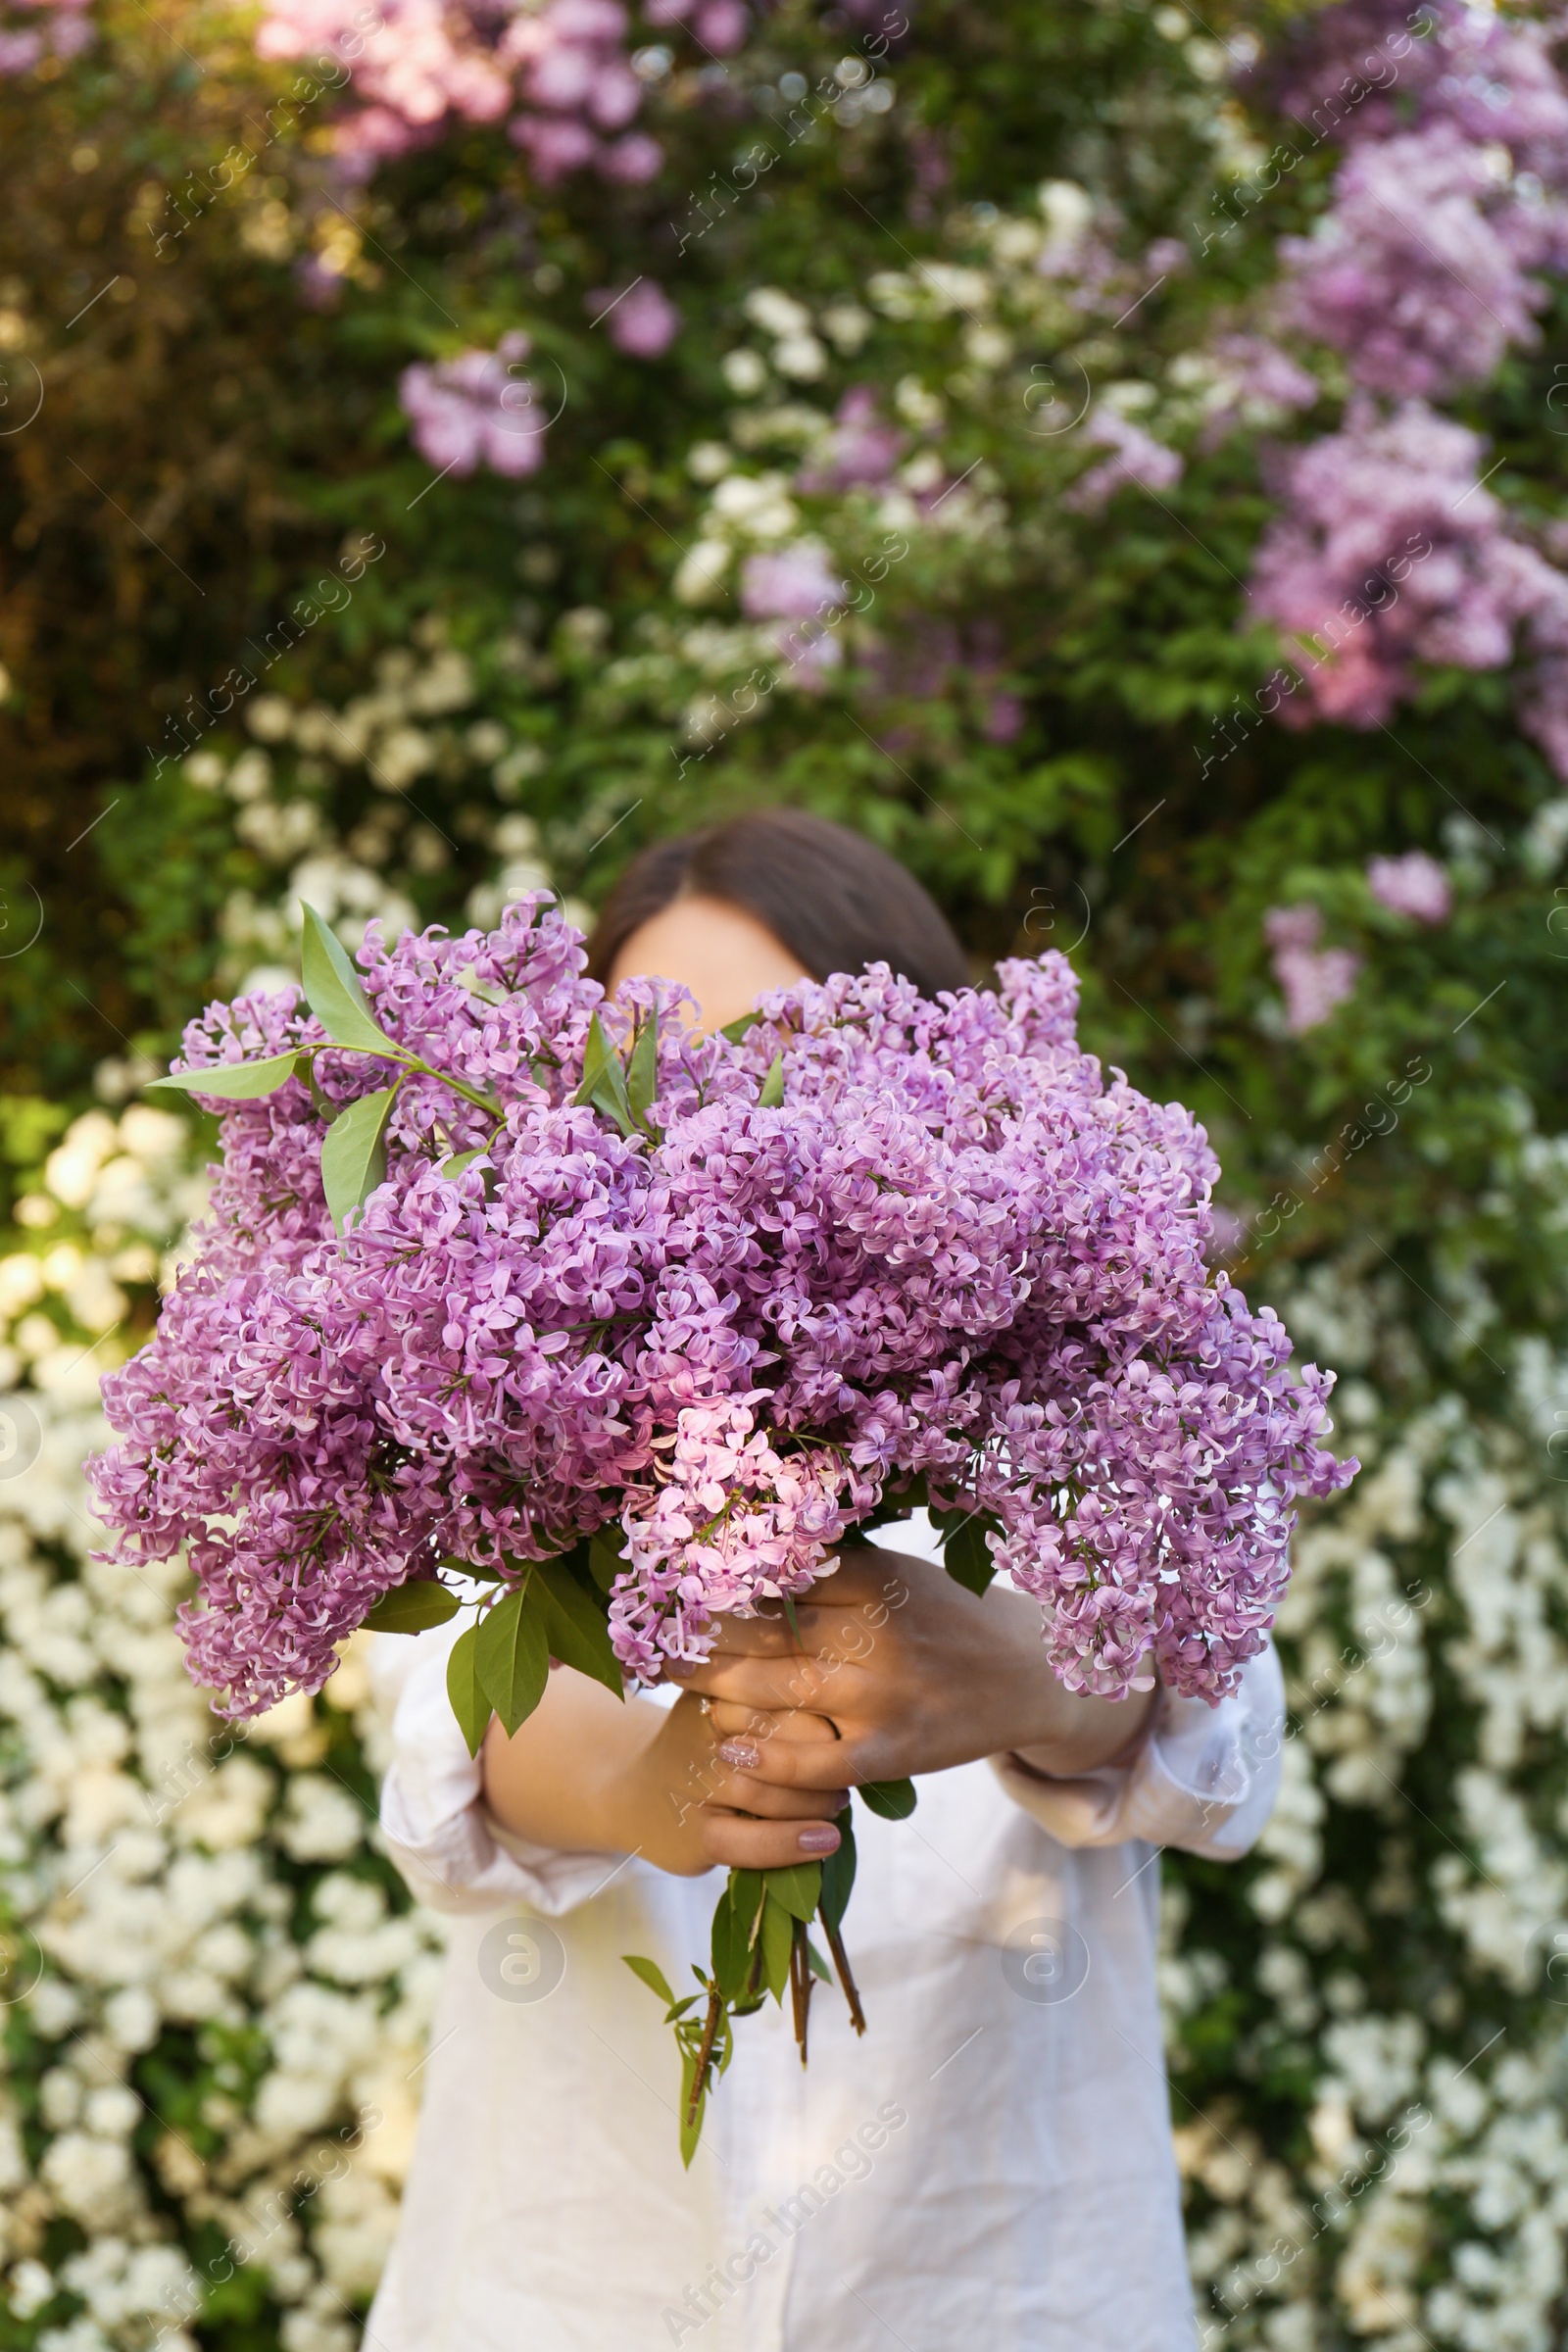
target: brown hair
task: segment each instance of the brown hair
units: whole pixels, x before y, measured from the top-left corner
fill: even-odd
[[[589,974],[606,983],[621,948],[637,928],[679,899],[703,896],[736,906],[755,917],[818,980],[883,960],[926,996],[967,985],[969,974],[959,943],[930,895],[897,859],[860,834],[803,810],[770,808],[651,845],[634,859],[611,892],[589,942]]]

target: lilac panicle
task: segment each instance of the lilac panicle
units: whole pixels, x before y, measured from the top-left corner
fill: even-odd
[[[1075,978],[1060,955],[1004,963],[997,995],[969,989],[929,1002],[883,966],[771,994],[740,1043],[694,1033],[681,990],[636,979],[606,1003],[574,932],[545,899],[510,906],[496,933],[366,935],[364,988],[386,1033],[439,1074],[403,1077],[387,1131],[387,1175],[340,1237],[321,1192],[322,1112],[298,1078],[260,1101],[226,1103],[211,1212],[147,1347],[104,1386],[117,1443],[94,1466],[99,1507],[127,1560],[188,1554],[199,1596],[182,1611],[192,1674],[241,1716],[326,1680],[339,1643],[386,1590],[454,1562],[514,1580],[523,1563],[605,1528],[625,1562],[611,1596],[611,1638],[628,1675],[646,1681],[709,1646],[714,1615],[810,1586],[859,1520],[920,1480],[937,1505],[990,1513],[997,1561],[1041,1601],[1049,1660],[1068,1688],[1119,1695],[1157,1670],[1172,1688],[1217,1699],[1261,1643],[1283,1589],[1297,1494],[1328,1494],[1353,1473],[1320,1446],[1329,1378],[1289,1375],[1289,1337],[1207,1264],[1214,1155],[1188,1111],[1151,1102],[1077,1047]],[[290,991],[212,1005],[184,1036],[191,1070],[323,1042],[317,1021]],[[622,1054],[657,1005],[659,1050],[648,1130],[630,1133],[574,1101],[594,1013]],[[393,1080],[393,1064],[330,1047],[314,1063],[329,1109]],[[781,1056],[784,1102],[759,1100]]]

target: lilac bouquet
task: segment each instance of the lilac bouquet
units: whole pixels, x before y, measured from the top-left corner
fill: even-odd
[[[930,1003],[883,967],[774,993],[727,1032],[700,1035],[681,989],[634,979],[606,1001],[576,933],[543,898],[510,906],[496,933],[367,935],[357,973],[335,937],[307,909],[303,989],[214,1005],[185,1032],[185,1065],[165,1081],[221,1114],[224,1146],[210,1215],[147,1348],[104,1384],[117,1443],[94,1466],[98,1503],[127,1560],[188,1554],[200,1597],[182,1610],[191,1672],[240,1717],[327,1680],[341,1640],[362,1624],[410,1632],[474,1610],[452,1649],[448,1689],[472,1752],[494,1713],[514,1733],[562,1660],[620,1689],[707,1651],[716,1617],[808,1591],[851,1530],[929,1504],[953,1574],[978,1592],[1000,1569],[1041,1602],[1047,1658],[1068,1689],[1116,1696],[1152,1683],[1217,1701],[1262,1644],[1283,1589],[1297,1494],[1328,1494],[1353,1474],[1318,1445],[1331,1375],[1287,1376],[1288,1334],[1206,1263],[1214,1155],[1187,1110],[1154,1104],[1076,1047],[1076,980],[1060,955],[1002,964],[999,995],[968,989]],[[860,2021],[838,1932],[855,1862],[851,1837],[827,1863],[730,1874],[699,1995],[677,2000],[651,1962],[633,1964],[667,2003],[685,2062],[688,2159],[713,2070],[728,2062],[731,2018],[791,1984],[802,2046],[818,1917]],[[876,1810],[907,1812],[914,1792],[904,1783],[868,1792]]]

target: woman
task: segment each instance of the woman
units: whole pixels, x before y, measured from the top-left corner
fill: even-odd
[[[1240,1855],[1263,1826],[1277,1785],[1282,1690],[1271,1650],[1218,1709],[1154,1691],[1116,1702],[1067,1694],[1044,1662],[1037,1604],[1006,1589],[974,1597],[941,1570],[923,1515],[854,1547],[798,1616],[805,1661],[788,1627],[769,1617],[725,1620],[710,1661],[681,1675],[684,1690],[626,1700],[559,1668],[538,1710],[510,1741],[496,1723],[471,1763],[444,1694],[446,1629],[394,1648],[405,1671],[381,1818],[415,1892],[457,1916],[403,2220],[368,2329],[379,2352],[639,2352],[701,2340],[707,2352],[1185,2352],[1194,2340],[1154,1987],[1159,1845]],[[647,851],[612,894],[591,946],[591,970],[612,988],[636,973],[682,981],[716,1027],[768,989],[883,959],[928,994],[965,982],[964,959],[944,919],[911,876],[860,837],[798,812],[752,815]],[[678,1986],[706,1948],[722,1867],[774,1867],[833,1851],[849,1788],[907,1774],[923,1776],[913,1820],[891,1825],[856,1807],[859,1873],[844,1930],[870,2030],[858,2040],[838,1990],[818,1988],[804,2074],[786,2018],[771,2006],[742,2022],[690,2173],[677,2155],[678,2061],[658,2001],[623,1967],[622,1953],[650,1954]]]

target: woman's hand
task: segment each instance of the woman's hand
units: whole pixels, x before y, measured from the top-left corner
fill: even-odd
[[[762,1714],[765,1768],[745,1768],[719,1752],[717,1715],[705,1715],[696,1696],[684,1693],[669,1710],[633,1697],[619,1704],[608,1690],[567,1667],[553,1670],[541,1704],[510,1740],[493,1720],[480,1753],[485,1800],[498,1824],[523,1838],[556,1849],[638,1854],[677,1875],[698,1875],[715,1866],[766,1869],[825,1856],[841,1842],[832,1819],[849,1801],[847,1786],[820,1757],[809,1771],[796,1768],[806,1749],[839,1752],[831,1727],[819,1717],[799,1709],[778,1722]]]
[[[1153,1691],[1115,1701],[1069,1694],[1053,1675],[1043,1652],[1038,1604],[1004,1588],[974,1596],[937,1565],[864,1544],[844,1548],[839,1569],[796,1606],[800,1640],[782,1613],[721,1620],[714,1649],[705,1665],[670,1670],[687,1690],[710,1696],[724,1759],[768,1785],[806,1788],[898,1779],[1010,1750],[1041,1771],[1064,1778],[1121,1758],[1144,1737]],[[841,1737],[836,1747],[815,1740],[781,1745],[774,1731],[798,1710],[828,1720]]]

